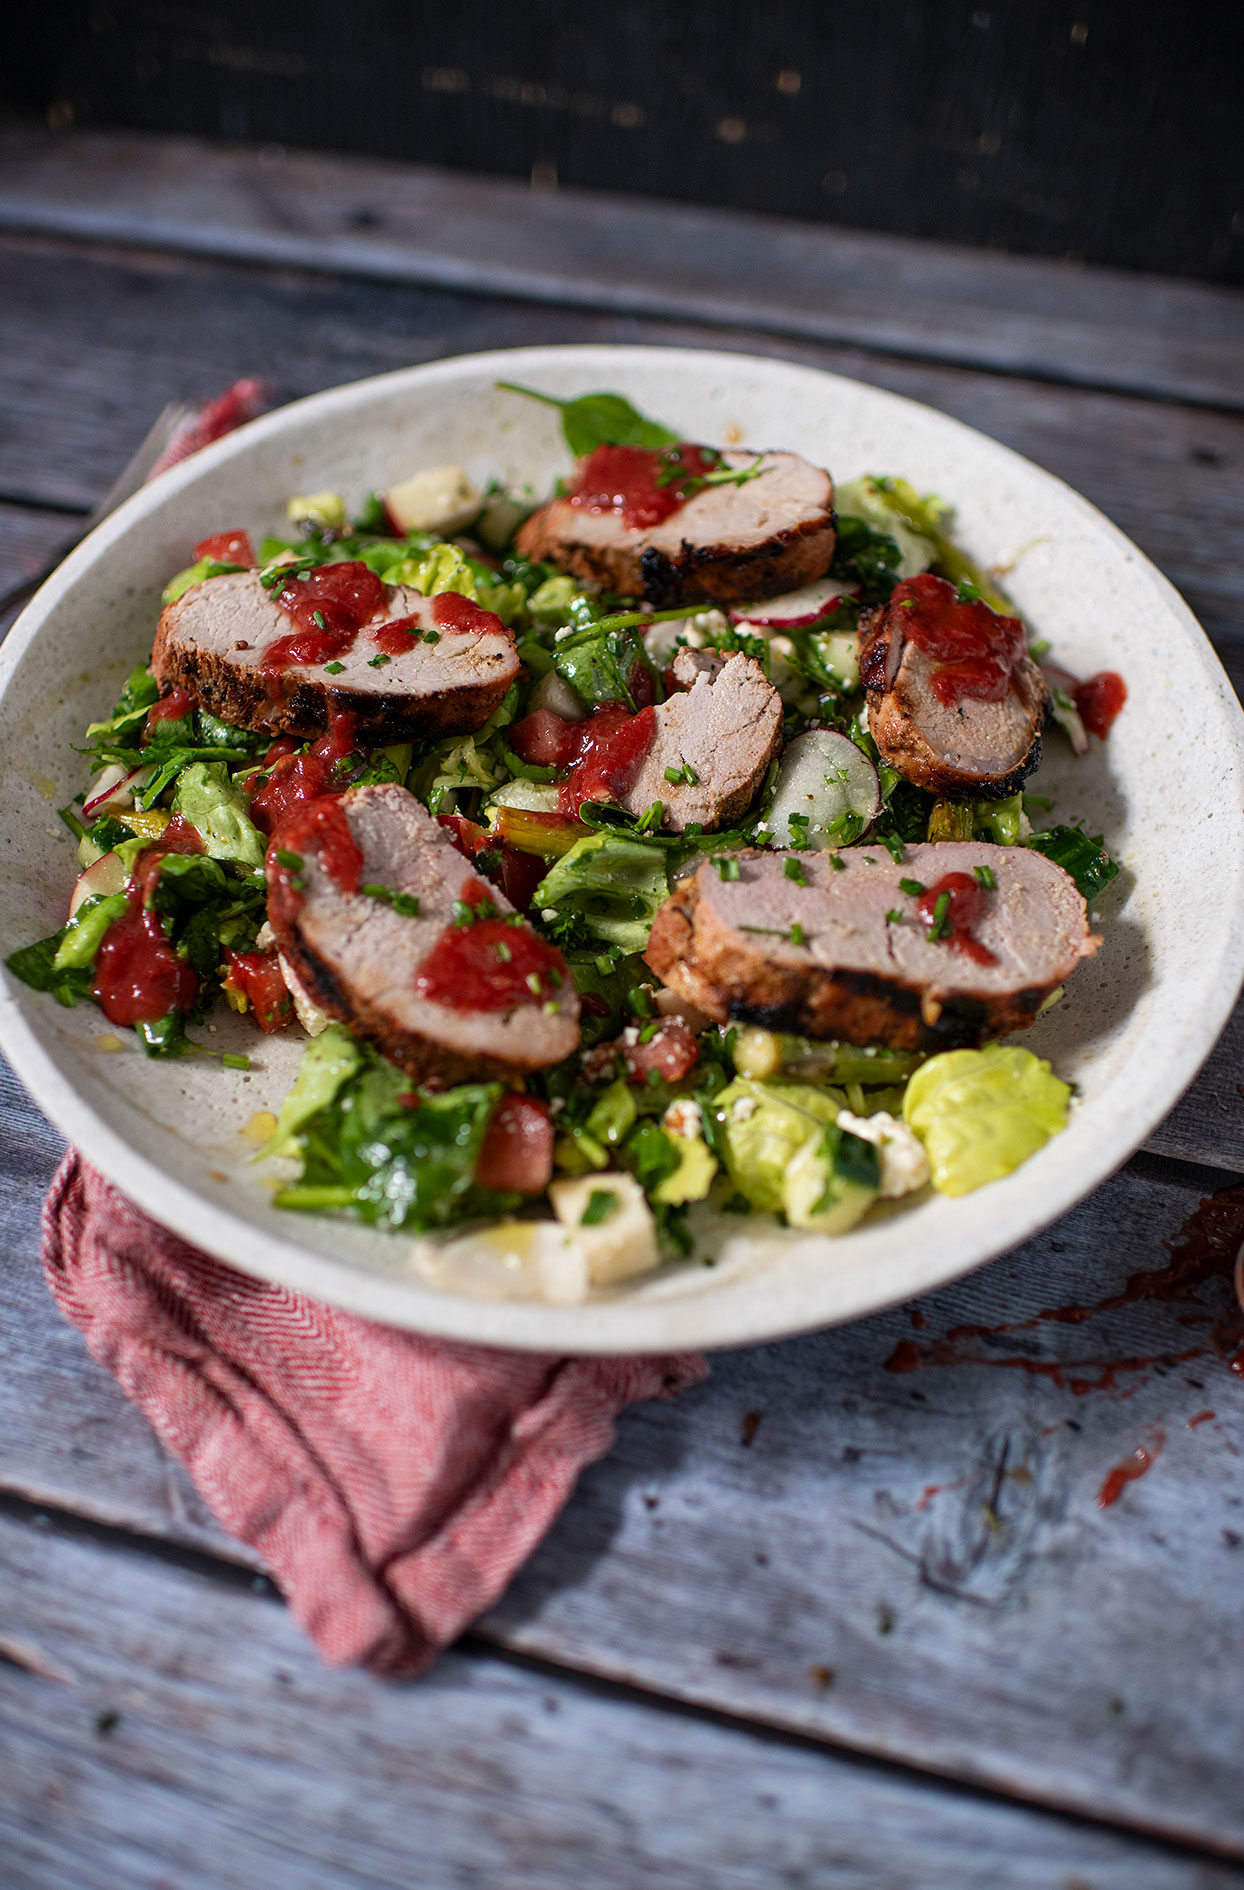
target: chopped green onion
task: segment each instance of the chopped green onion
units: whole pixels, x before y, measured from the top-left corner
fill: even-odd
[[[250,1070],[251,1066],[250,1058],[245,1055],[230,1053],[224,1053],[221,1058],[222,1066],[243,1070]]]
[[[802,886],[806,886],[808,882],[804,866],[800,860],[792,856],[788,856],[785,861],[783,869],[784,877]]]
[[[454,901],[451,908],[454,923],[459,926],[468,926],[475,922],[476,910],[469,902],[460,899]]]
[[[324,666],[327,674],[340,674],[344,669],[345,665],[339,661],[331,661]]]
[[[933,921],[928,934],[930,941],[940,940],[950,935],[950,927],[948,921],[950,894],[947,890],[938,895],[934,909]]]
[[[899,881],[899,889],[910,897],[919,897],[925,892],[926,888],[921,882],[911,878],[905,878]]]
[[[846,870],[846,863],[841,857],[839,853],[831,850],[829,854],[829,858],[832,869],[836,871],[842,871]]]
[[[978,884],[982,889],[992,891],[997,889],[997,883],[995,874],[990,866],[982,864],[973,868],[974,876]]]
[[[689,763],[684,762],[676,766],[670,766],[665,769],[664,776],[667,781],[674,784],[698,785],[698,776]]]
[[[301,871],[305,865],[305,861],[302,856],[283,848],[279,848],[276,853],[276,857],[279,864],[290,871]]]
[[[792,924],[790,932],[790,942],[797,947],[805,946],[805,937],[803,925],[797,921]]]
[[[900,924],[904,916],[902,912],[895,909],[887,910],[886,917],[887,924]]]
[[[440,633],[433,629],[428,629],[423,632],[423,641],[431,645],[440,641]]]
[[[728,856],[714,856],[712,862],[717,867],[721,881],[737,881],[740,877],[740,869],[738,860]]]
[[[368,660],[368,666],[375,668],[386,665],[391,661],[391,657],[387,654],[382,652]]]
[[[589,1227],[601,1224],[612,1216],[617,1210],[619,1203],[617,1194],[610,1190],[592,1190],[580,1219],[580,1225]]]
[[[540,998],[543,994],[543,986],[539,972],[533,971],[526,975],[525,983],[534,997]]]
[[[513,955],[511,949],[502,939],[495,943],[495,953],[499,962],[506,963],[511,961]]]

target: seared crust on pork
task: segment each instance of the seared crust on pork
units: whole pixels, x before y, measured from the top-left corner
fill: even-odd
[[[342,670],[330,674],[322,664],[295,666],[276,674],[263,670],[264,652],[293,629],[292,619],[263,588],[257,572],[250,571],[212,578],[191,587],[161,614],[153,651],[152,670],[163,688],[179,687],[193,694],[205,710],[234,727],[308,737],[324,730],[330,710],[353,714],[359,741],[372,745],[427,739],[440,734],[473,732],[483,725],[518,676],[520,667],[512,635],[493,617],[494,630],[460,632],[439,631],[432,642],[419,641],[381,666],[370,666],[378,651],[366,628],[341,658]],[[431,600],[409,587],[396,586],[374,625],[411,618],[432,629]]]
[[[867,688],[868,728],[883,758],[915,785],[949,798],[1001,799],[1015,793],[1042,759],[1041,730],[1048,710],[1048,688],[1039,668],[1025,653],[1014,673],[1009,693],[999,702],[964,695],[952,707],[940,702],[930,685],[936,663],[903,636],[903,609],[880,605],[861,614],[860,674]]]
[[[412,794],[394,783],[355,789],[342,797],[342,808],[364,859],[359,885],[377,884],[419,900],[419,917],[400,915],[384,900],[362,893],[343,893],[321,867],[312,850],[304,857],[302,898],[293,923],[272,922],[278,948],[310,1002],[372,1044],[419,1083],[439,1088],[470,1080],[497,1079],[515,1088],[527,1072],[561,1061],[579,1045],[578,995],[569,979],[559,988],[499,1013],[459,1011],[418,996],[414,985],[421,963],[453,921],[452,905],[476,874],[445,831]],[[499,916],[515,910],[499,889],[489,891]]]
[[[628,527],[616,513],[594,513],[562,499],[553,500],[530,517],[518,532],[518,548],[531,560],[550,560],[587,583],[666,608],[681,603],[726,603],[755,599],[795,590],[826,573],[836,540],[832,482],[828,474],[792,453],[765,453],[760,474],[738,486],[716,485],[699,491],[659,526]],[[754,464],[755,454],[728,452],[724,462],[741,470]]]
[[[798,854],[807,885],[785,877],[786,854],[755,850],[738,853],[739,879],[723,880],[712,861],[678,884],[656,917],[645,958],[663,982],[719,1022],[751,1023],[800,1035],[922,1051],[970,1046],[1030,1026],[1044,1001],[1101,942],[1088,932],[1085,903],[1068,874],[1036,851],[978,843],[946,843],[909,846],[900,865],[882,847],[862,846],[843,851],[839,870],[825,851]],[[949,872],[971,873],[975,866],[989,866],[997,882],[973,935],[996,962],[981,966],[948,941],[933,941],[901,879],[933,885]],[[790,942],[794,924],[802,927],[803,944]]]

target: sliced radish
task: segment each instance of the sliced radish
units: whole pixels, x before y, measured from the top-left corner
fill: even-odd
[[[779,848],[826,850],[860,839],[881,812],[882,799],[877,772],[870,760],[844,733],[814,728],[790,742],[782,755],[774,798],[764,822],[771,837],[768,843]]]
[[[107,852],[81,873],[75,883],[70,899],[68,917],[73,918],[79,908],[87,899],[124,893],[127,879],[125,865],[117,852]]]
[[[109,764],[99,774],[88,793],[83,805],[83,817],[88,822],[93,822],[115,808],[130,808],[151,777],[152,767],[144,765],[129,771],[117,764]]]
[[[732,623],[753,625],[759,628],[801,628],[813,626],[831,613],[839,601],[851,599],[858,594],[859,586],[855,582],[825,577],[792,592],[731,609],[730,615]]]

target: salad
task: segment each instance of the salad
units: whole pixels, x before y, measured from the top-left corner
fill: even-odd
[[[809,1233],[842,1234],[883,1202],[929,1189],[957,1196],[1011,1172],[1065,1125],[1071,1092],[1045,1061],[1014,1042],[1098,945],[1086,907],[1118,871],[1098,835],[1040,820],[1050,807],[1024,791],[1046,739],[1104,740],[1127,692],[1113,672],[1078,681],[1033,641],[996,580],[955,545],[949,506],[891,475],[840,484],[801,456],[690,443],[611,392],[569,399],[511,389],[558,406],[572,467],[545,502],[436,467],[353,504],[329,490],[289,500],[289,533],[254,541],[243,520],[202,541],[166,587],[151,653],[83,741],[88,783],[62,811],[81,865],[62,929],[10,956],[9,972],[65,1006],[92,1003],[154,1058],[214,1054],[195,1029],[224,1003],[263,1032],[305,1034],[300,1070],[256,1158],[273,1164],[279,1209],[346,1216],[413,1236],[414,1265],[436,1282],[571,1302],[670,1262],[711,1261],[719,1214],[765,1215]]]

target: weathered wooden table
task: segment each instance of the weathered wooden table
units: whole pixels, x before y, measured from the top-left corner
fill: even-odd
[[[38,1208],[60,1141],[6,1074],[0,1152],[0,1880],[5,1886],[208,1887],[661,1885],[1190,1890],[1244,1882],[1244,1384],[1214,1348],[1208,1322],[1228,1304],[1223,1257],[1244,1232],[1244,1010],[1188,1097],[1127,1168],[1050,1232],[942,1294],[836,1332],[715,1358],[710,1382],[668,1407],[637,1408],[506,1599],[422,1682],[401,1687],[322,1669],[252,1560],[205,1515],[188,1482],[53,1310],[36,1266]],[[19,132],[0,144],[0,590],[39,563],[108,484],[164,401],[262,373],[285,398],[409,362],[516,342],[631,339],[747,349],[821,364],[949,410],[1062,474],[1118,521],[1184,590],[1237,679],[1244,666],[1244,298],[1219,291],[640,204],[620,205],[365,165]],[[1137,1270],[1166,1268],[1170,1242],[1215,1193],[1207,1277],[1178,1296],[1125,1303],[1076,1320],[1037,1320],[1041,1310],[1108,1301]],[[1102,1509],[1102,1483],[1144,1446],[1153,1470]]]

